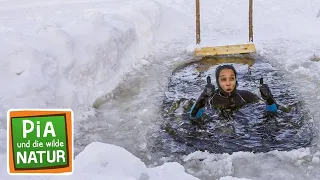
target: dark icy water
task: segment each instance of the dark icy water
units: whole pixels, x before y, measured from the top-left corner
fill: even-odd
[[[230,153],[239,151],[262,152],[267,152],[273,150],[290,150],[308,146],[312,140],[312,126],[309,122],[310,119],[308,111],[304,108],[303,102],[296,90],[291,87],[292,82],[286,80],[286,75],[281,71],[270,66],[269,64],[256,61],[247,61],[231,60],[229,64],[233,64],[237,70],[238,74],[239,89],[246,89],[259,95],[259,80],[262,76],[264,83],[268,84],[277,102],[284,107],[275,115],[266,114],[264,103],[251,104],[244,107],[237,111],[231,112],[223,112],[207,107],[202,120],[197,123],[191,123],[187,113],[202,91],[206,83],[206,77],[211,75],[212,83],[216,85],[214,74],[217,65],[209,62],[213,62],[207,59],[197,62],[188,64],[175,70],[170,78],[165,98],[163,102],[163,116],[165,120],[157,137],[155,138],[154,147],[157,152],[161,151],[165,154],[187,154],[196,150],[207,151],[215,153]]]

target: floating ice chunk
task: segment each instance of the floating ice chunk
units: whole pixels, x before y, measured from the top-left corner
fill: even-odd
[[[312,159],[312,163],[316,164],[320,164],[320,158],[318,157],[313,157]]]

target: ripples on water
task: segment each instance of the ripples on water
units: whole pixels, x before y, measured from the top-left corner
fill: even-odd
[[[272,150],[290,150],[308,146],[312,140],[312,128],[308,111],[304,108],[302,99],[291,86],[291,82],[287,81],[284,74],[280,71],[273,68],[269,65],[261,62],[253,64],[249,73],[247,65],[233,64],[238,72],[239,89],[246,89],[259,95],[259,81],[260,77],[264,77],[264,82],[268,84],[277,102],[285,107],[287,111],[280,111],[275,115],[265,113],[265,103],[249,104],[237,111],[224,113],[207,107],[202,120],[197,123],[191,123],[188,117],[187,112],[198,97],[202,91],[206,83],[206,76],[210,75],[212,80],[215,80],[214,74],[216,66],[212,66],[199,74],[198,70],[202,62],[190,64],[175,71],[172,76],[169,82],[168,89],[163,105],[163,115],[165,119],[162,129],[155,143],[154,147],[157,151],[161,150],[166,154],[176,153],[181,154],[187,154],[197,150],[207,151],[217,153],[230,153],[239,151],[262,152],[266,152]]]

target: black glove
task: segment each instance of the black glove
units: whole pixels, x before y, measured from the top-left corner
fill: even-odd
[[[211,79],[209,75],[207,78],[207,84],[204,89],[197,101],[195,103],[194,107],[191,111],[191,115],[194,116],[196,116],[197,113],[200,108],[204,107],[209,97],[210,97],[214,94],[215,88],[216,87],[212,84],[211,83]]]
[[[267,84],[263,84],[263,81],[261,77],[260,82],[260,91],[261,97],[265,100],[266,100],[268,105],[271,105],[275,103],[273,96],[270,89]]]
[[[209,76],[207,76],[207,86],[206,84],[205,88],[203,92],[203,95],[208,96],[208,97],[213,95],[215,90],[215,86],[211,83],[211,77]]]
[[[207,84],[204,89],[202,95],[202,96],[207,98],[208,97],[212,96],[213,95],[215,90],[215,86],[212,84]]]

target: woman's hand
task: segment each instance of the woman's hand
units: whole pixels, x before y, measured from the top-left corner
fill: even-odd
[[[267,84],[263,84],[261,85],[260,86],[260,92],[261,96],[264,100],[268,100],[268,99],[272,98],[271,90],[270,89]]]

